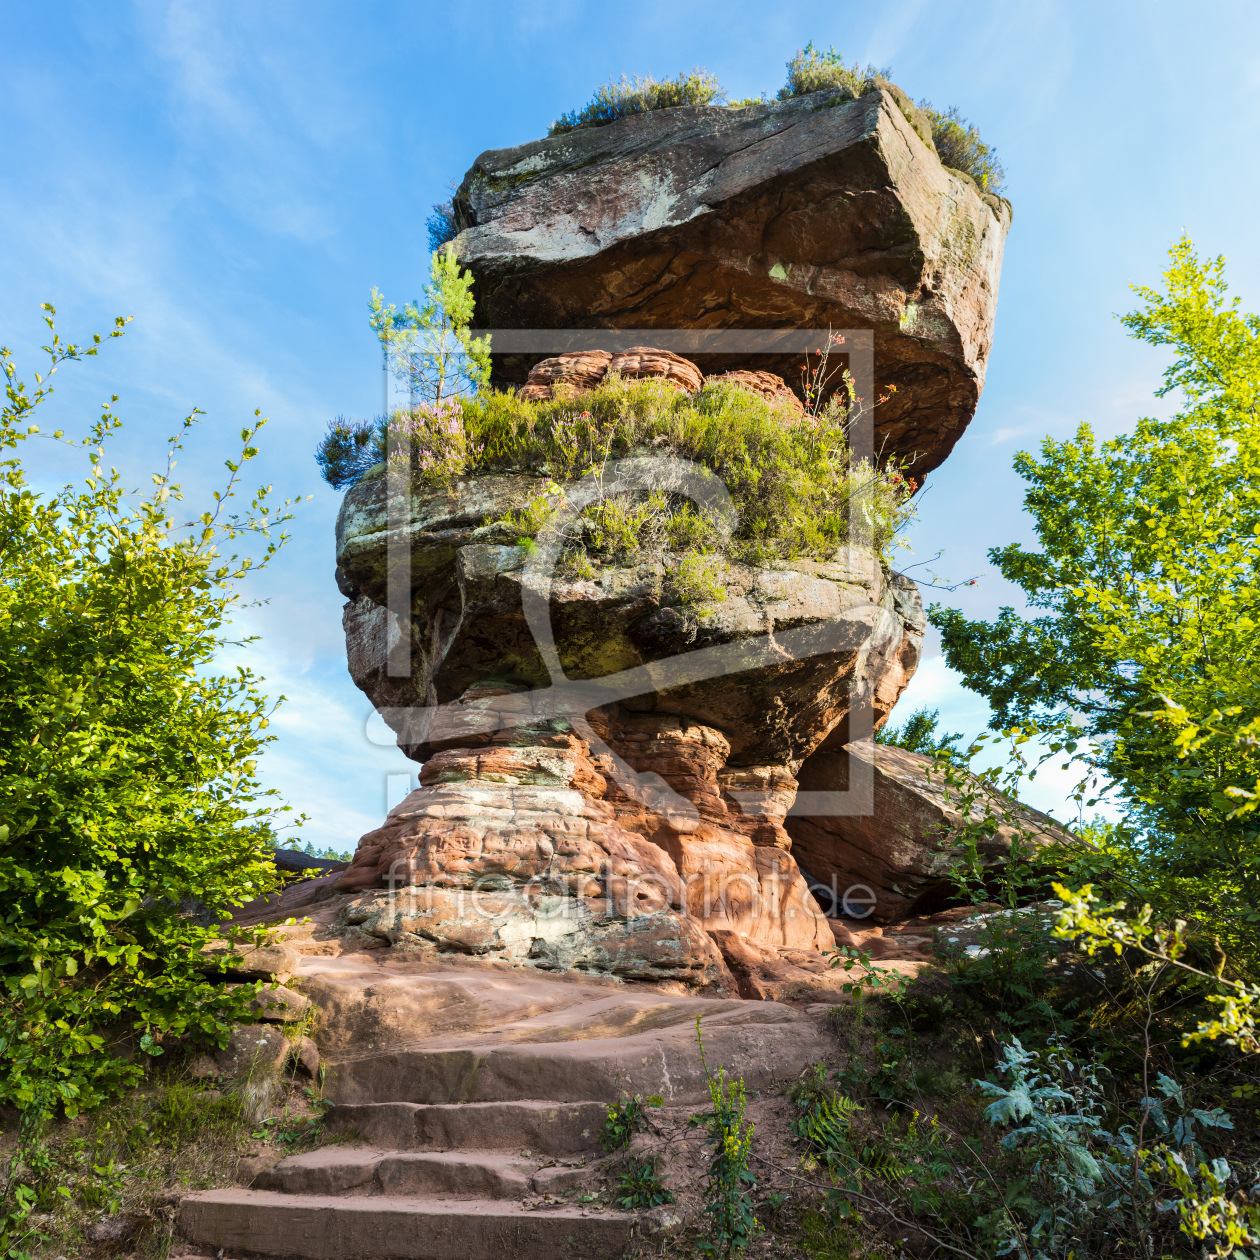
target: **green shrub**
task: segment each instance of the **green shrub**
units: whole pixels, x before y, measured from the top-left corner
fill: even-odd
[[[646,1108],[659,1108],[663,1106],[662,1096],[654,1095],[644,1099],[639,1094],[632,1097],[623,1097],[607,1106],[605,1126],[600,1138],[601,1145],[605,1151],[613,1152],[628,1148],[635,1133],[645,1128],[647,1124]]]
[[[928,101],[919,101],[919,108],[930,118],[933,140],[940,160],[945,167],[960,171],[972,178],[983,192],[1000,194],[1004,188],[1005,172],[993,148],[982,141],[977,128],[962,117],[956,106],[939,112]]]
[[[674,591],[684,603],[720,603],[725,599],[726,593],[724,581],[728,566],[717,558],[705,556],[695,552],[686,552],[672,568],[671,579]]]
[[[657,1173],[655,1159],[637,1160],[630,1159],[619,1177],[618,1187],[614,1195],[614,1202],[625,1211],[645,1210],[674,1202],[674,1196],[663,1184]]]
[[[371,467],[386,462],[386,433],[387,423],[385,417],[378,417],[373,420],[350,421],[345,416],[337,416],[332,422],[317,447],[315,458],[325,481],[336,489],[344,489],[358,482]]]
[[[425,224],[430,254],[437,253],[457,236],[459,230],[452,199],[434,204]]]
[[[863,69],[857,61],[848,66],[833,46],[824,53],[810,42],[787,63],[788,79],[776,96],[781,101],[826,90],[842,92],[842,99],[857,99],[879,86],[885,86],[892,74],[891,67],[878,68],[870,63]],[[956,106],[939,112],[928,101],[920,101],[919,107],[927,117],[938,155],[943,165],[968,175],[985,192],[997,194],[1002,191],[1005,172],[993,148],[982,141],[977,129],[961,116]],[[902,107],[912,115],[914,108],[907,100]],[[924,125],[920,119],[917,124],[921,131]]]
[[[545,503],[524,504],[507,522],[523,536],[532,536],[554,517],[564,486],[607,462],[647,448],[654,454],[679,456],[711,468],[727,487],[740,518],[729,543],[733,555],[755,564],[802,555],[828,557],[850,538],[851,514],[874,547],[885,550],[912,511],[912,485],[892,466],[880,472],[852,458],[847,442],[845,409],[835,404],[804,418],[727,382],[718,382],[690,395],[652,380],[622,381],[614,377],[588,393],[542,402],[525,402],[508,391],[458,399],[464,433],[457,442],[446,435],[430,450],[422,425],[414,428],[413,473],[419,484],[440,485],[461,476],[526,470],[556,479]],[[585,514],[585,546],[595,554],[628,556],[644,545],[647,530],[653,541],[669,549],[703,554],[727,543],[714,519],[700,512],[681,495],[603,500]]]
[[[1107,1071],[1096,1062],[1077,1063],[1068,1047],[1054,1037],[1045,1051],[1028,1050],[1013,1038],[1004,1045],[993,1075],[1007,1080],[973,1082],[990,1103],[984,1116],[994,1128],[1006,1128],[1000,1147],[1014,1156],[1006,1178],[1022,1192],[1008,1195],[977,1223],[999,1245],[998,1255],[1014,1251],[1060,1260],[1105,1253],[1113,1239],[1126,1238],[1134,1254],[1159,1255],[1171,1242],[1171,1210],[1177,1208],[1181,1232],[1208,1244],[1202,1255],[1242,1255],[1241,1246],[1260,1244],[1260,1211],[1246,1201],[1246,1190],[1255,1183],[1257,1168],[1232,1167],[1223,1157],[1209,1161],[1202,1145],[1234,1125],[1221,1108],[1204,1109],[1190,1104],[1180,1083],[1158,1072],[1151,1096],[1143,1097],[1116,1121]],[[1229,1203],[1230,1184],[1244,1195]]]
[[[698,66],[689,73],[681,73],[672,80],[657,81],[650,75],[628,79],[624,76],[616,83],[610,81],[600,86],[588,104],[581,109],[567,113],[551,124],[548,134],[554,136],[580,128],[603,126],[634,114],[682,106],[721,105],[725,103],[725,92],[717,78]]]
[[[842,56],[832,46],[825,52],[815,47],[812,40],[787,63],[788,76],[786,85],[776,94],[779,101],[827,90],[842,89],[849,99],[856,99],[868,91],[870,82],[878,78],[888,79],[891,75],[891,68],[877,68],[869,63],[864,70],[857,61],[847,67]]]
[[[262,536],[265,562],[285,539],[266,540],[288,516],[266,505],[263,489],[241,515],[227,514],[262,420],[242,431],[243,453],[230,462],[227,489],[186,527],[170,514],[181,493],[165,471],[147,499],[129,493],[105,462],[104,447],[120,422],[107,408],[82,442],[90,470],[85,485],[49,497],[29,490],[18,454],[0,460],[0,971],[0,1103],[18,1106],[32,1123],[96,1107],[113,1091],[139,1078],[167,1041],[186,1036],[222,1043],[254,993],[250,985],[231,990],[203,975],[201,949],[215,933],[184,913],[192,905],[213,922],[276,884],[269,852],[275,808],[265,802],[254,772],[272,709],[248,669],[217,673],[213,661],[226,645],[238,580],[260,564],[231,552],[243,535]],[[31,415],[51,390],[27,394],[7,349],[0,351],[9,391],[0,418],[0,447],[13,452],[36,432]],[[63,345],[53,333],[51,367],[96,351]],[[171,444],[172,458],[197,416],[195,412]],[[134,1059],[110,1051],[116,1038],[130,1045]]]

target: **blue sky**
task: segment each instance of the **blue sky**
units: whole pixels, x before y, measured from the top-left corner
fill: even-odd
[[[379,358],[364,312],[372,285],[399,302],[420,292],[427,263],[424,218],[481,151],[532,140],[609,76],[709,67],[736,98],[779,88],[788,56],[809,40],[891,68],[911,96],[959,106],[1001,153],[1016,214],[1006,253],[992,366],[977,418],[949,461],[932,478],[910,538],[919,561],[943,549],[936,571],[981,582],[944,599],[980,616],[1018,598],[987,566],[986,547],[1029,537],[1011,455],[1087,421],[1109,436],[1154,410],[1161,354],[1126,340],[1115,316],[1132,307],[1128,284],[1155,282],[1169,243],[1186,230],[1204,253],[1228,255],[1230,281],[1252,310],[1260,300],[1255,224],[1260,180],[1260,10],[1248,4],[949,2],[814,3],[677,0],[612,6],[567,0],[446,6],[394,3],[121,3],[3,4],[5,54],[0,113],[6,160],[0,195],[0,338],[34,371],[40,301],[56,303],[64,332],[82,338],[121,313],[135,317],[125,338],[82,366],[65,369],[44,426],[81,430],[111,393],[127,426],[113,456],[130,481],[141,486],[164,459],[165,438],[194,405],[207,414],[180,467],[191,500],[217,484],[234,435],[258,407],[270,420],[256,474],[283,496],[310,496],[294,525],[294,541],[250,594],[269,601],[243,614],[259,641],[249,654],[271,691],[287,695],[263,776],[311,819],[304,834],[318,844],[349,847],[382,817],[389,779],[415,767],[372,738],[369,706],[345,674],[331,536],[339,497],[320,481],[310,451],[331,416],[371,414],[380,395]],[[904,705],[937,704],[948,727],[973,732],[987,721],[987,707],[948,674],[934,639]],[[51,486],[82,471],[52,444],[31,451],[38,483]],[[1062,799],[1062,777],[1040,781],[1031,799],[1049,808]]]

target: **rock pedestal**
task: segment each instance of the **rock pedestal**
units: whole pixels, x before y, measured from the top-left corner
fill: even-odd
[[[696,607],[671,592],[668,554],[627,569],[601,568],[591,580],[560,580],[525,547],[504,544],[483,520],[503,513],[535,485],[530,477],[486,477],[413,496],[409,520],[390,527],[384,477],[368,477],[348,493],[338,526],[350,672],[422,767],[419,787],[362,841],[337,891],[374,894],[347,917],[373,936],[423,952],[458,953],[557,971],[573,970],[736,990],[713,933],[738,936],[765,950],[817,951],[834,947],[832,931],[799,872],[784,821],[796,795],[796,771],[808,754],[863,706],[867,723],[885,717],[913,672],[925,622],[913,585],[885,575],[876,555],[854,546],[828,562],[800,560],[764,570],[725,561],[725,599]],[[415,594],[406,626],[384,608],[390,537],[410,570]],[[388,648],[409,634],[411,674],[390,677]],[[526,614],[530,601],[546,609],[544,632]]]

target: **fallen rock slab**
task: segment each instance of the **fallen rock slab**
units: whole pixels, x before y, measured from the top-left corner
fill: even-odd
[[[965,821],[957,806],[957,792],[947,801],[943,775],[928,756],[868,741],[816,752],[800,767],[801,790],[848,791],[853,763],[868,768],[873,777],[873,807],[871,813],[828,817],[791,816],[786,823],[796,855],[814,878],[835,888],[841,898],[850,889],[855,903],[869,904],[871,924],[893,923],[938,907],[950,892],[949,865],[964,854],[957,836]],[[1070,835],[1046,814],[1003,798],[1020,825],[1001,823],[977,847],[982,866],[995,870],[1007,861],[1016,835],[1032,846],[1070,842]],[[984,816],[977,806],[972,818],[978,821]]]

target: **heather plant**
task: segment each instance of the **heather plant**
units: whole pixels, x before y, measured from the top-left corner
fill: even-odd
[[[388,467],[392,470],[414,473],[424,484],[437,486],[449,484],[464,472],[470,461],[469,440],[458,399],[449,396],[438,401],[397,410],[391,417],[386,437]]]
[[[632,115],[663,109],[691,105],[723,105],[726,99],[725,92],[717,78],[698,66],[689,73],[681,73],[673,79],[658,81],[648,75],[606,83],[597,88],[590,102],[580,110],[570,111],[551,124],[548,134],[553,136],[581,128],[602,126]]]
[[[594,553],[607,560],[653,545],[705,555],[720,547],[753,564],[797,556],[830,556],[847,541],[860,541],[886,551],[912,513],[915,482],[893,463],[879,469],[853,457],[848,443],[849,409],[836,397],[803,416],[722,380],[690,395],[656,381],[624,381],[613,377],[587,393],[541,402],[523,401],[511,393],[491,392],[451,400],[443,417],[462,416],[463,435],[431,423],[432,409],[391,422],[408,428],[419,484],[444,486],[453,476],[518,471],[549,477],[560,496],[565,486],[641,448],[694,461],[715,471],[730,492],[739,518],[729,537],[714,520],[679,495],[640,501],[610,496],[588,510],[581,528]],[[532,510],[508,523],[517,527],[538,516]],[[328,467],[331,437],[320,448]],[[533,525],[517,533],[534,536]],[[538,528],[551,517],[537,517]]]
[[[458,235],[459,227],[454,205],[454,198],[459,185],[453,180],[447,185],[452,195],[447,200],[433,204],[425,225],[430,256],[439,253]]]

